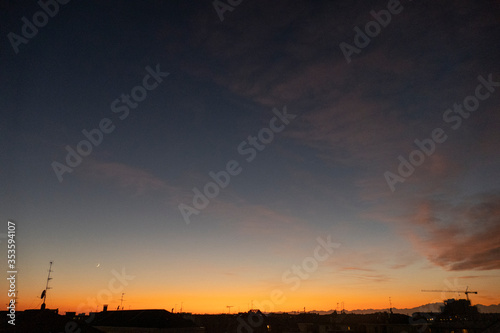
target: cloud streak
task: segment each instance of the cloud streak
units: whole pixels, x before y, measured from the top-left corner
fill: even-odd
[[[111,162],[103,162],[92,160],[85,166],[84,177],[97,181],[112,184],[122,189],[132,191],[136,195],[142,195],[151,191],[172,191],[174,188],[161,179],[144,170],[126,165],[121,163]]]

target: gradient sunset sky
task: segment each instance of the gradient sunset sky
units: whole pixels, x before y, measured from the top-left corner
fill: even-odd
[[[492,1],[390,1],[238,1],[220,16],[211,1],[72,1],[62,5],[36,35],[19,44],[17,53],[8,37],[11,32],[22,37],[23,17],[33,23],[33,15],[42,10],[38,2],[9,0],[1,2],[0,95],[1,124],[0,209],[2,252],[6,253],[7,220],[16,221],[18,309],[39,308],[50,261],[55,262],[46,307],[78,312],[101,310],[104,303],[116,309],[124,292],[124,309],[161,308],[206,313],[246,311],[253,305],[267,311],[331,310],[343,301],[346,309],[390,307],[411,307],[465,295],[453,293],[423,293],[422,289],[479,291],[471,297],[473,304],[500,304],[500,2]],[[193,187],[202,190],[212,179],[208,173],[222,171],[233,159],[241,169],[187,224],[178,205],[193,206]],[[67,145],[73,149],[107,117],[115,128],[69,173],[64,173],[60,182],[53,167],[54,162],[66,164]],[[340,44],[355,46],[356,26],[363,31],[373,15],[389,7],[399,12],[347,61]],[[423,162],[391,190],[385,175],[398,175],[399,156],[408,161],[418,139],[426,143],[436,130],[441,141],[428,155],[413,153],[413,158],[423,157]],[[156,86],[125,116],[121,95],[140,94],[145,76],[158,69],[169,74],[145,83]],[[251,158],[237,147],[250,149],[249,136],[268,137],[271,119],[280,129]],[[313,261],[319,238],[339,244],[329,252],[321,248],[322,261]],[[304,263],[310,271],[300,277],[290,270]],[[3,279],[0,300],[6,305],[8,282]],[[452,111],[463,103],[476,111]],[[283,114],[285,108],[290,117],[283,122],[275,113]],[[6,254],[0,267],[6,271]]]

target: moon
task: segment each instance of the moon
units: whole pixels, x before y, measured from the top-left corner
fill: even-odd
[[[99,268],[100,267],[100,263],[97,263],[96,267]]]

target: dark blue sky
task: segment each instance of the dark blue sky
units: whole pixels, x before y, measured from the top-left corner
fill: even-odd
[[[25,277],[20,280],[29,307],[50,259],[56,261],[60,273],[54,297],[69,310],[107,281],[110,270],[125,267],[133,274],[144,272],[148,285],[165,286],[159,294],[135,281],[129,288],[131,302],[138,309],[146,298],[151,306],[167,308],[188,298],[193,311],[222,311],[227,301],[245,306],[251,297],[265,297],[272,288],[288,287],[281,279],[281,273],[310,254],[318,236],[330,235],[341,244],[338,256],[329,258],[279,310],[295,309],[301,303],[327,310],[329,303],[314,296],[325,292],[332,300],[340,297],[361,308],[363,299],[349,295],[350,290],[381,290],[365,300],[371,305],[384,304],[387,292],[398,295],[406,307],[404,292],[443,288],[443,281],[456,279],[484,290],[477,300],[488,304],[499,300],[500,290],[490,284],[499,274],[499,125],[500,77],[498,64],[500,28],[499,2],[433,1],[402,1],[389,23],[346,61],[341,42],[356,47],[354,27],[362,29],[375,18],[370,14],[398,4],[393,1],[242,2],[220,20],[212,2],[144,1],[133,3],[74,0],[59,6],[59,12],[15,53],[8,33],[22,34],[23,16],[31,22],[41,6],[35,2],[3,1],[1,7],[0,89],[1,129],[0,203],[1,219],[18,221],[19,254]],[[115,126],[72,172],[64,173],[60,182],[53,168],[54,161],[66,165],[67,146],[74,150],[85,137],[81,131],[96,129],[105,117]],[[223,171],[232,159],[242,170],[202,208],[195,206],[193,190],[214,181],[208,173]],[[122,120],[110,105],[123,95],[139,94],[146,75],[156,68],[167,73],[137,106]],[[269,127],[274,116],[283,129],[272,138],[250,163],[237,148]],[[427,155],[412,152],[419,148],[413,141],[429,139],[438,127],[447,138]],[[407,160],[420,154],[424,159],[407,177],[398,172],[399,156]],[[468,100],[476,110],[464,117],[452,109]],[[197,210],[187,225],[178,204]],[[211,308],[205,282],[220,296]],[[82,292],[69,294],[70,281],[82,281]],[[178,299],[162,300],[160,296],[175,292]],[[278,119],[285,109],[291,115],[288,122]],[[428,301],[415,293],[415,303]],[[204,284],[192,277],[204,275]]]

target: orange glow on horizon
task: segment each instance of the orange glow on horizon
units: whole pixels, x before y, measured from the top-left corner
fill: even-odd
[[[246,312],[252,307],[265,312],[302,312],[305,306],[307,312],[312,311],[329,311],[342,309],[342,301],[345,311],[370,309],[381,310],[389,310],[389,298],[378,295],[365,296],[361,295],[334,299],[330,296],[314,295],[310,296],[304,295],[289,295],[282,304],[273,303],[269,298],[249,298],[227,294],[227,295],[187,295],[183,297],[176,295],[174,299],[171,295],[153,295],[138,297],[131,293],[125,293],[123,305],[124,309],[164,309],[168,311],[180,312],[182,307],[182,311],[197,314],[213,314],[228,313],[227,305],[231,305],[231,313]],[[121,293],[106,303],[99,303],[96,297],[74,298],[69,296],[53,295],[49,294],[47,301],[47,308],[53,309],[58,308],[60,313],[70,312],[85,313],[97,311],[102,311],[104,304],[108,304],[108,310],[115,310],[120,304]],[[430,303],[443,302],[437,297],[415,293],[411,299],[404,295],[391,295],[392,306],[397,309],[412,308]],[[26,302],[19,301],[17,311],[28,309],[39,308],[41,301],[39,298],[36,304],[32,302],[30,307]],[[495,304],[487,301],[487,297],[477,296],[471,301],[485,305]]]

